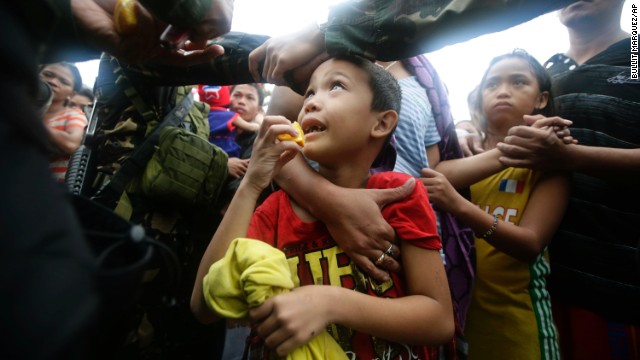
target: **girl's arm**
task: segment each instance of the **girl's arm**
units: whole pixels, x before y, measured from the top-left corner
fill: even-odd
[[[453,336],[454,326],[452,304],[445,271],[438,251],[419,248],[409,243],[403,243],[403,263],[408,289],[408,295],[400,298],[380,298],[337,286],[310,285],[294,289],[292,292],[274,297],[251,311],[250,318],[262,322],[257,326],[258,334],[265,340],[265,344],[280,356],[284,356],[296,348],[307,343],[316,335],[325,329],[328,324],[337,324],[381,338],[401,343],[434,345],[446,342]]]
[[[258,198],[264,188],[269,184],[275,173],[301,149],[294,141],[276,142],[276,135],[283,133],[294,135],[294,130],[289,121],[280,117],[274,117],[269,120],[265,120],[254,145],[254,150],[252,154],[252,161],[222,220],[204,254],[199,266],[191,298],[191,310],[199,321],[203,323],[211,323],[217,319],[216,315],[206,305],[203,293],[203,279],[212,264],[224,256],[231,241],[239,237],[246,237],[247,230]]]
[[[486,240],[495,247],[505,253],[523,261],[529,261],[537,256],[549,242],[560,223],[568,202],[569,188],[569,177],[563,174],[551,173],[545,173],[541,177],[532,191],[527,205],[521,218],[519,226],[499,220],[496,229]],[[457,193],[444,175],[430,169],[422,172],[425,176],[424,180],[428,190],[430,200],[441,209],[454,214],[477,234],[484,234],[492,225],[495,218]]]
[[[445,175],[456,189],[465,188],[477,182],[506,168],[499,160],[501,153],[498,149],[492,149],[472,156],[459,159],[449,160],[439,162],[433,169]]]

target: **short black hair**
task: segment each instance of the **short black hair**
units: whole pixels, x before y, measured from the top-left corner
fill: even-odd
[[[402,92],[399,83],[392,74],[380,66],[369,60],[358,56],[338,55],[332,59],[346,61],[365,71],[369,79],[369,87],[372,93],[371,111],[380,111],[380,112],[392,110],[399,114],[401,108]],[[396,125],[386,138],[375,160],[373,161],[372,168],[384,167],[387,164],[395,164],[396,151],[391,149],[394,145],[390,144],[397,125]],[[391,160],[388,158],[392,156]]]
[[[400,86],[393,75],[380,66],[369,60],[358,56],[339,55],[332,59],[347,61],[364,70],[367,74],[369,78],[369,86],[372,93],[372,99],[371,110],[380,111],[394,110],[398,113],[400,112],[402,95]]]
[[[248,85],[253,87],[256,89],[258,96],[258,104],[261,108],[262,107],[264,103],[265,95],[264,86],[260,83],[249,83],[245,84],[236,84],[231,86],[230,90],[230,94],[233,93],[234,89],[239,85]]]
[[[75,93],[78,95],[84,96],[88,98],[92,101],[94,100],[94,97],[93,90],[87,86],[83,85],[80,90]]]

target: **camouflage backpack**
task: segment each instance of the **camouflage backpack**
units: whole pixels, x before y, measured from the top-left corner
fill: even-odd
[[[129,206],[125,192],[142,194],[159,206],[182,206],[201,205],[210,207],[214,205],[227,177],[227,155],[223,150],[208,141],[209,130],[208,117],[209,108],[207,104],[193,100],[190,86],[183,86],[174,88],[173,102],[175,106],[162,117],[158,116],[158,110],[148,105],[141,92],[136,89],[116,60],[112,58],[113,72],[116,77],[115,84],[121,88],[131,104],[119,119],[120,123],[107,134],[112,137],[118,131],[131,133],[130,129],[144,124],[144,134],[138,134],[135,144],[128,144],[132,147],[126,157],[117,159],[114,165],[114,174],[103,182],[94,198],[102,203],[117,200],[118,206],[115,210],[126,218]],[[126,114],[132,112],[138,117]]]

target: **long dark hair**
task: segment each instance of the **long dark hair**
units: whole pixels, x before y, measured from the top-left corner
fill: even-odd
[[[61,61],[63,62],[43,64],[39,67],[39,71],[42,71],[46,66],[51,65],[57,64],[61,65],[65,67],[70,71],[73,78],[73,88],[72,86],[73,91],[77,93],[81,91],[83,84],[82,78],[78,68],[75,64],[65,61]]]
[[[483,76],[476,92],[469,95],[475,97],[475,99],[469,99],[473,106],[471,112],[479,115],[479,119],[473,119],[477,122],[476,126],[486,131],[486,119],[483,110],[483,99],[482,90],[486,82],[487,77],[490,71],[495,64],[505,59],[514,58],[525,60],[528,64],[538,83],[538,89],[540,93],[548,92],[548,98],[546,106],[540,109],[535,109],[531,115],[541,114],[546,117],[553,116],[554,112],[554,103],[552,93],[552,82],[551,77],[544,67],[532,56],[523,49],[514,49],[512,52],[495,57],[491,61]]]

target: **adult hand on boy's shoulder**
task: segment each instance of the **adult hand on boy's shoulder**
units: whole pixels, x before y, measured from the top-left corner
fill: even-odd
[[[400,254],[400,249],[395,243],[395,232],[382,216],[380,209],[390,203],[401,200],[412,193],[416,181],[412,178],[400,187],[387,189],[341,189],[341,194],[335,198],[337,203],[330,215],[331,220],[323,219],[332,236],[360,269],[379,281],[385,281],[390,277],[386,271],[400,272],[401,267],[397,259]],[[388,252],[385,256],[381,255],[388,251],[390,247],[392,256]],[[380,263],[376,265],[377,259],[381,259]]]

